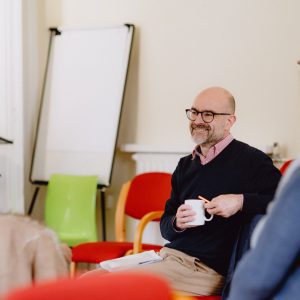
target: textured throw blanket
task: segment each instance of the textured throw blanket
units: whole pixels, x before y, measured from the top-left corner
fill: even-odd
[[[14,288],[24,286],[39,281],[52,279],[68,275],[68,265],[71,255],[70,249],[66,246],[62,246],[59,242],[55,233],[41,224],[27,217],[19,215],[4,214],[0,214],[0,296]]]

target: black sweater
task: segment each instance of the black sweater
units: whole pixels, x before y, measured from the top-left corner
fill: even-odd
[[[219,155],[206,165],[201,164],[198,156],[193,160],[191,155],[181,158],[175,171],[172,177],[172,189],[171,198],[167,201],[164,214],[161,219],[160,225],[162,236],[169,241],[165,246],[181,251],[187,254],[198,258],[204,263],[222,275],[226,275],[233,244],[236,238],[243,217],[247,214],[265,213],[267,205],[273,198],[276,188],[281,176],[279,170],[275,168],[271,159],[261,151],[234,139]],[[197,199],[198,194],[210,200],[211,199],[222,194],[244,194],[244,202],[242,211],[228,218],[224,218],[219,216],[214,216],[212,221],[206,222],[204,226],[193,227],[180,232],[174,230],[173,223],[178,207],[183,204],[185,199]]]

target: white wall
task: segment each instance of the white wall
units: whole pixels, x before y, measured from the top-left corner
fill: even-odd
[[[46,2],[48,21],[51,25],[80,26],[97,26],[127,22],[137,25],[137,31],[132,68],[134,73],[129,84],[126,112],[127,126],[122,132],[121,142],[134,142],[144,144],[186,144],[190,142],[183,108],[189,107],[195,95],[203,88],[213,85],[220,85],[229,89],[236,96],[238,120],[234,132],[236,137],[252,144],[262,147],[276,141],[286,148],[288,156],[296,156],[300,151],[300,140],[293,137],[294,129],[299,125],[300,97],[300,68],[296,61],[300,58],[300,36],[298,30],[300,23],[298,13],[300,9],[300,2],[296,0],[279,1],[269,0],[242,1],[236,0],[221,1],[213,0],[192,0],[188,1],[176,0],[118,0],[101,1],[93,0],[61,0],[54,5],[52,0]]]
[[[41,92],[46,61],[48,37],[48,28],[46,24],[46,12],[45,1],[33,0],[22,0],[23,8],[23,46],[24,70],[23,74],[24,78],[24,147],[24,153],[25,195],[25,212],[28,212],[28,207],[34,192],[34,188],[29,181],[29,174],[31,162],[33,146],[39,106]],[[43,200],[41,196],[34,210],[34,217],[41,219],[43,218]],[[40,193],[42,197],[44,193]]]
[[[45,25],[44,36],[48,35],[46,28],[53,26],[72,26],[77,27],[104,26],[123,23],[132,23],[136,25],[136,31],[122,121],[119,143],[133,143],[153,145],[191,145],[184,109],[189,107],[195,96],[201,89],[213,85],[219,85],[231,90],[237,101],[237,115],[238,119],[233,132],[235,137],[258,147],[262,148],[276,141],[283,147],[285,156],[294,157],[300,153],[300,140],[297,135],[297,130],[300,124],[300,66],[296,64],[300,57],[300,19],[298,15],[300,10],[300,2],[296,0],[255,0],[251,1],[229,0],[225,1],[211,0],[72,0],[34,0],[40,5],[40,14],[34,16],[41,21],[37,26]],[[115,198],[120,185],[132,173],[129,156],[119,153],[117,159],[111,188],[108,194]],[[45,45],[44,38],[39,38],[40,47],[36,54],[40,57],[45,55]],[[36,101],[31,100],[31,111],[35,110]],[[37,72],[28,69],[28,73]],[[114,213],[109,210],[109,217]]]
[[[24,171],[23,150],[23,78],[22,74],[23,70],[22,45],[22,4],[21,0],[0,0],[0,111],[0,136],[14,142],[11,144],[0,144],[0,212],[14,212],[23,213],[24,209],[24,199],[23,194],[24,184],[23,169]]]

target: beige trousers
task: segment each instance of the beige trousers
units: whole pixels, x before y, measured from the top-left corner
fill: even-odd
[[[163,247],[159,253],[163,260],[159,262],[142,266],[137,269],[153,272],[160,275],[168,280],[173,289],[178,291],[187,293],[193,295],[220,295],[223,287],[224,277],[195,258],[176,250],[165,247]]]

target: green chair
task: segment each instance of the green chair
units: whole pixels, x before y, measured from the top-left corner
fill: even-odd
[[[55,174],[51,176],[49,183],[46,196],[45,211],[45,221],[46,225],[57,233],[61,241],[67,244],[71,247],[81,243],[97,241],[96,212],[97,176],[79,176]]]

